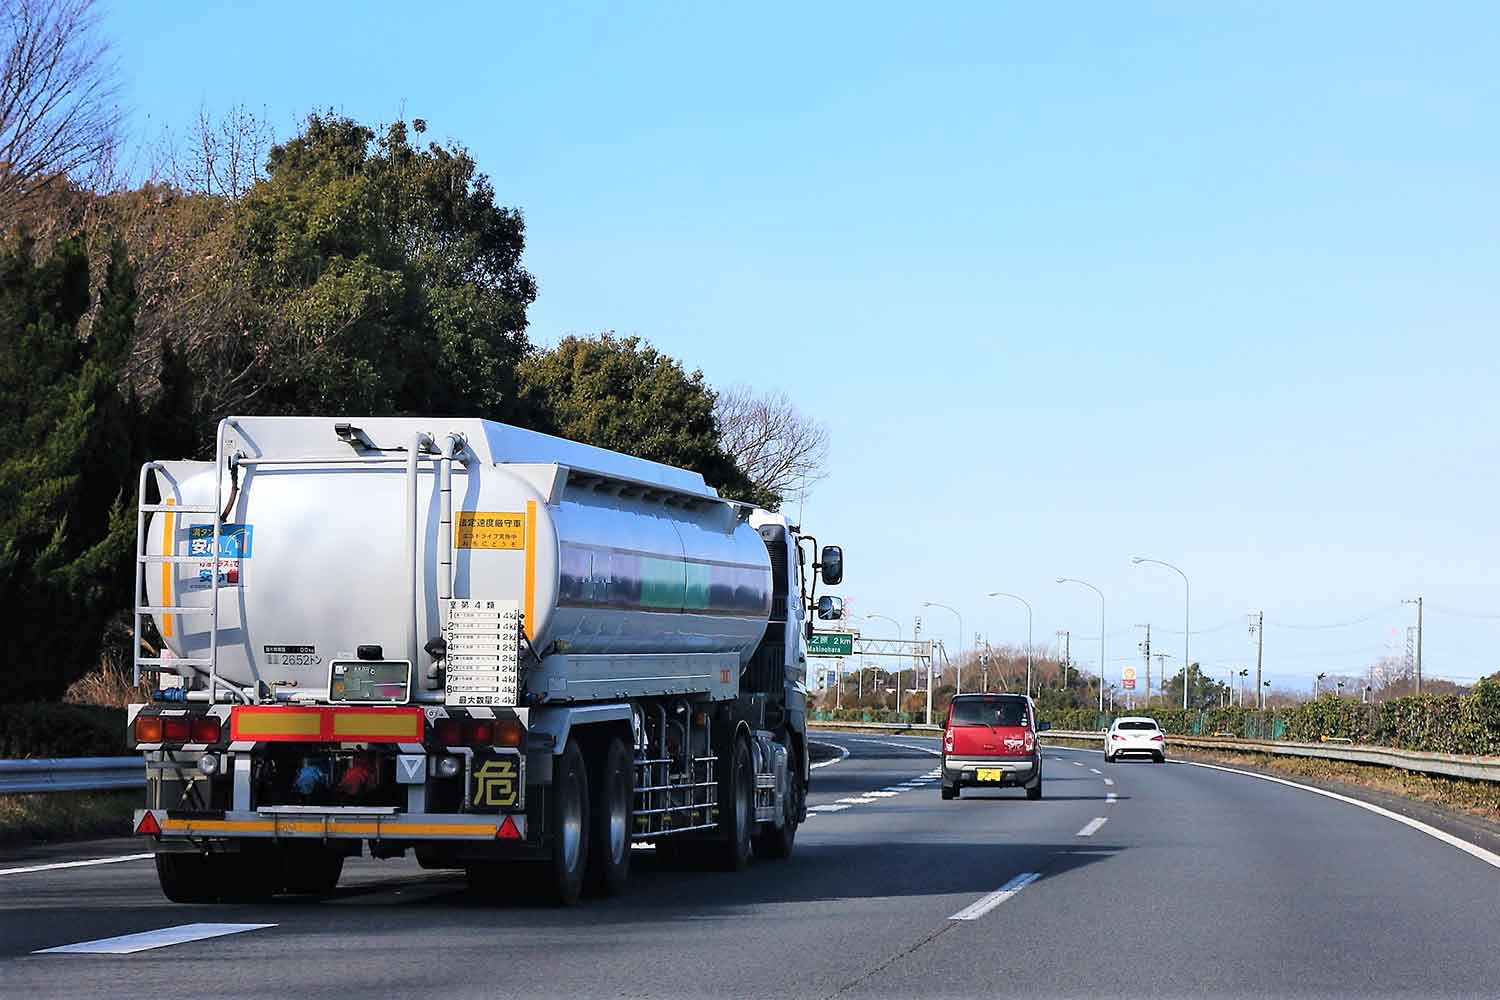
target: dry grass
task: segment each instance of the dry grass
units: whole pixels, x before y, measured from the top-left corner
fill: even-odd
[[[151,694],[147,678],[143,676],[141,685],[132,685],[130,671],[121,666],[106,654],[102,657],[98,668],[80,678],[68,687],[62,699],[67,703],[116,707],[125,707],[130,704],[149,701]]]
[[[134,808],[142,807],[142,795],[137,789],[105,792],[66,792],[0,796],[0,843],[61,841],[99,836],[125,836],[130,834]]]

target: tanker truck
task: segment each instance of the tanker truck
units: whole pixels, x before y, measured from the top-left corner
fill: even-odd
[[[819,543],[782,515],[719,495],[696,473],[492,421],[403,417],[231,417],[218,424],[214,461],[149,461],[141,470],[136,567],[137,677],[157,678],[150,702],[129,707],[127,742],[145,755],[147,802],[134,816],[134,832],[151,839],[162,892],[177,903],[331,891],[348,857],[413,858],[424,868],[462,869],[474,890],[496,899],[522,895],[564,904],[625,889],[635,844],[653,844],[663,865],[740,870],[754,858],[787,858],[807,809],[806,643],[814,613],[837,618],[838,600],[815,592],[842,580],[842,550]]]

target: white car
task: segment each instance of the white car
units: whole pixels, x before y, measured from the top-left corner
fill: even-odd
[[[1105,738],[1105,760],[1111,764],[1122,755],[1134,755],[1149,756],[1160,764],[1165,761],[1164,734],[1155,720],[1148,717],[1122,717],[1114,721]]]

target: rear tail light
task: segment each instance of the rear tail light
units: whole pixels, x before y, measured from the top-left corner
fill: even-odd
[[[1115,741],[1123,741],[1124,737],[1123,737],[1118,734],[1111,734],[1110,738]]]
[[[945,732],[944,741],[945,750],[952,752],[954,740],[954,732],[950,729]]]
[[[193,718],[190,725],[191,742],[208,744],[218,742],[221,730],[221,720],[216,716],[205,715]]]
[[[162,718],[158,716],[142,716],[137,718],[134,724],[134,735],[137,743],[160,743],[163,739],[163,731]]]
[[[462,720],[449,718],[438,721],[434,728],[434,738],[436,743],[443,746],[495,746],[518,747],[522,743],[524,728],[518,720],[512,719],[493,720],[489,719],[476,719]]]
[[[1027,752],[1032,752],[1035,747],[1035,737],[1029,730],[1024,737],[1024,747]]]
[[[1160,741],[1164,742],[1164,735],[1158,734],[1151,737],[1152,741]]]
[[[189,741],[191,732],[190,721],[186,716],[162,717],[163,731],[162,742],[171,743],[185,743]]]

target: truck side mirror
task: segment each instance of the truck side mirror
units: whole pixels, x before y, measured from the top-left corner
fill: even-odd
[[[843,618],[843,602],[841,598],[832,596],[823,596],[818,599],[817,606],[817,617],[821,620],[838,620]]]
[[[840,546],[829,545],[822,548],[819,562],[822,582],[827,585],[832,586],[841,583],[843,576],[842,551]]]

